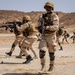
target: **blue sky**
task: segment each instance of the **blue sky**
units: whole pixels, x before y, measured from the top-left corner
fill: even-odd
[[[75,0],[0,0],[0,10],[14,10],[26,12],[37,11],[45,11],[45,9],[43,8],[46,2],[50,1],[54,3],[55,7],[55,11],[68,12],[75,12]]]

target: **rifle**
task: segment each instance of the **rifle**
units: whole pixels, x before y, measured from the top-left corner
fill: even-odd
[[[45,21],[45,17],[47,17],[47,14],[42,14],[41,18],[40,19],[41,26],[40,26],[37,28],[39,32],[43,35],[45,35],[43,34],[49,32],[49,30],[46,30],[47,25],[48,26],[52,26],[53,24],[53,23],[49,17],[48,20],[50,21]]]
[[[22,22],[7,22],[3,23],[0,27],[1,28],[7,28],[4,30],[8,30],[9,27],[11,30],[17,27],[16,26],[16,25],[21,26],[22,24]]]
[[[41,24],[42,32],[42,37],[44,34],[45,28],[43,16],[42,16],[41,20]]]
[[[43,37],[45,29],[47,24],[45,24],[44,19],[44,14],[42,14],[41,18],[40,16],[38,23],[39,21],[41,25],[35,28],[42,34]]]

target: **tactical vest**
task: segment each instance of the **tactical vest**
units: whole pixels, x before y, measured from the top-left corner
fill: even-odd
[[[53,25],[52,18],[52,17],[54,13],[47,13],[43,15],[44,23],[47,25]]]
[[[46,26],[48,26],[53,25],[53,21],[52,20],[54,14],[55,16],[55,13],[50,12],[52,13],[47,13],[43,15],[44,21],[45,30],[44,31],[45,34],[49,34],[53,32],[54,31],[46,30]]]
[[[16,36],[21,34],[15,27],[14,29],[14,33]]]
[[[35,30],[32,23],[27,24],[30,25],[25,29],[26,30],[22,33],[26,36],[32,35],[35,31]]]

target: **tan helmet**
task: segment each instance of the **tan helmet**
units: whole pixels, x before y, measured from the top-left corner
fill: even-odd
[[[23,17],[23,20],[27,20],[27,21],[31,20],[30,16],[26,15]]]
[[[52,10],[54,10],[54,4],[51,2],[47,2],[44,7],[45,9],[48,5],[48,7],[52,7]]]
[[[19,22],[19,20],[18,19],[14,19],[13,23],[14,22]]]

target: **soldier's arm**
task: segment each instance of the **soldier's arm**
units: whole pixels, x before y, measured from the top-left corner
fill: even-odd
[[[25,30],[28,26],[27,22],[26,24],[24,24],[20,26],[16,25],[17,30],[21,32]]]
[[[53,15],[52,20],[53,25],[48,26],[47,29],[51,31],[57,31],[59,27],[59,19],[57,15]]]

